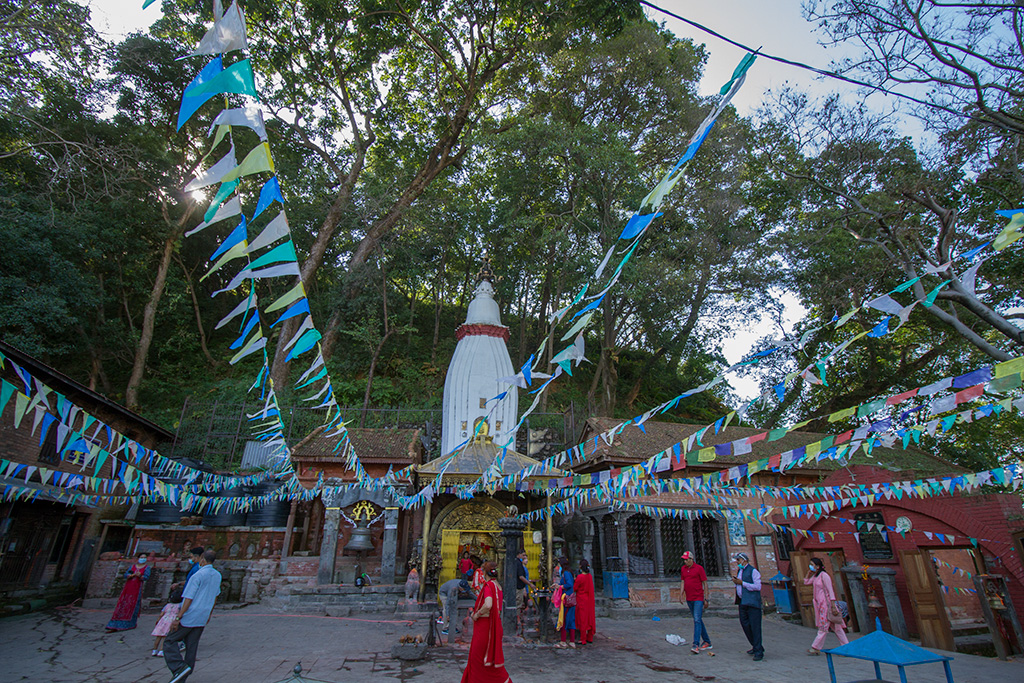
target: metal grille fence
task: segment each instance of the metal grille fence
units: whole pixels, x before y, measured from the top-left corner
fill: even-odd
[[[665,576],[672,577],[678,576],[683,563],[681,556],[684,551],[689,550],[688,531],[689,520],[671,518],[663,518],[661,522],[661,529],[662,543],[665,567]]]
[[[645,515],[637,514],[629,517],[626,522],[628,552],[629,574],[639,576],[655,576],[655,570],[654,533],[653,520]]]
[[[699,518],[691,521],[693,531],[694,545],[694,550],[697,562],[703,566],[708,576],[719,576],[724,573],[719,558],[719,552],[717,534],[718,521],[706,518]]]

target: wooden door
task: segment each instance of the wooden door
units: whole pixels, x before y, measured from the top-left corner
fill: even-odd
[[[860,631],[859,625],[856,619],[855,611],[851,600],[847,576],[841,570],[846,563],[844,550],[839,549],[826,551],[831,561],[831,566],[829,569],[837,599],[847,603],[849,615],[849,624],[851,630]]]
[[[899,552],[902,567],[906,578],[910,599],[916,619],[922,646],[951,651],[955,651],[955,642],[944,604],[941,597],[937,580],[930,556],[926,550],[908,550]]]
[[[524,544],[524,549],[527,554],[527,569],[529,573],[530,580],[536,583],[539,577],[540,556],[542,551],[542,545],[533,543],[533,533],[528,527],[524,532],[523,540]]]
[[[449,580],[456,578],[458,574],[459,553],[458,552],[459,546],[460,530],[442,529],[441,556],[442,564],[440,573],[438,579],[439,586]]]
[[[813,606],[813,586],[804,584],[804,579],[808,574],[810,558],[810,553],[803,551],[791,551],[790,558],[792,573],[792,577],[795,587],[803,625],[810,627],[816,627]]]

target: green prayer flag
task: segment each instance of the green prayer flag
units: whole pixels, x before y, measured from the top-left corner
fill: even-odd
[[[862,405],[857,409],[857,416],[858,418],[873,414],[882,408],[886,405],[886,399],[878,399],[878,400]]]
[[[720,95],[725,95],[731,88],[734,82],[746,73],[746,72],[756,59],[756,53],[747,53],[736,67],[730,79],[720,90]]]
[[[992,380],[988,385],[987,389],[990,391],[999,392],[1009,391],[1018,388],[1022,386],[1022,375],[1019,373]]]
[[[238,179],[240,177],[262,172],[274,172],[274,166],[268,143],[262,143],[250,151],[242,162],[231,171],[226,174],[221,178],[222,182],[227,182]]]
[[[254,82],[254,78],[250,60],[246,59],[238,62],[225,69],[209,80],[185,91],[185,97],[195,96],[202,94],[214,94],[231,93],[247,95],[258,97]]]
[[[1024,357],[1020,357],[1008,361],[996,364],[993,368],[993,377],[1000,378],[1019,373],[1024,372]]]
[[[217,193],[211,201],[207,210],[204,215],[204,222],[209,222],[213,217],[220,206],[234,191],[238,184],[237,180],[222,183],[220,188]]]
[[[927,308],[933,305],[939,293],[945,286],[951,282],[951,280],[946,280],[933,289],[926,297],[923,303]]]

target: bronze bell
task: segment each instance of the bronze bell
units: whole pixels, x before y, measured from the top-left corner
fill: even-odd
[[[371,534],[366,522],[362,520],[357,522],[357,526],[353,529],[348,543],[344,546],[344,550],[361,551],[372,551],[374,548],[371,538]]]
[[[883,603],[878,599],[874,591],[873,590],[868,592],[868,601],[867,605],[868,609],[878,609],[883,607]]]
[[[988,601],[991,609],[999,611],[1006,610],[1007,608],[1004,600],[997,592],[993,591],[988,594]]]
[[[367,501],[361,501],[353,508],[353,516],[355,520],[355,524],[348,543],[344,546],[344,550],[359,551],[371,551],[374,549],[369,528],[370,521],[375,512],[373,505]]]

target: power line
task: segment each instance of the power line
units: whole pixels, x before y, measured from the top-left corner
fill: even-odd
[[[953,115],[969,120],[982,120],[977,117],[948,107],[903,93],[887,89],[881,86],[849,77],[840,73],[824,69],[800,62],[762,52],[759,48],[755,49],[725,36],[712,29],[697,22],[674,13],[645,0],[639,0],[639,3],[665,15],[669,16],[745,51],[757,54],[759,57],[805,70],[826,77],[831,78],[903,99],[931,108],[940,110]]]

